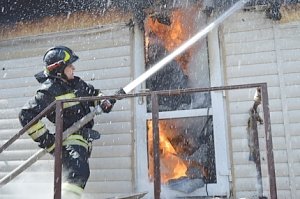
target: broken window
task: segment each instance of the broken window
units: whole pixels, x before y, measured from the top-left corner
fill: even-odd
[[[159,124],[159,132],[160,138],[159,142],[160,160],[161,183],[174,190],[183,192],[188,194],[204,186],[208,183],[216,183],[217,179],[216,174],[213,123],[213,117],[209,112],[211,105],[211,97],[209,92],[200,92],[196,93],[187,93],[179,95],[164,95],[158,96],[159,112],[169,113],[168,117],[160,117]],[[206,16],[199,7],[195,6],[181,8],[176,8],[163,13],[158,14],[154,13],[146,18],[145,23],[145,48],[146,70],[153,66],[198,32],[200,29],[206,25]],[[170,62],[146,81],[146,88],[152,91],[206,87],[210,87],[210,80],[208,56],[207,39],[204,38],[193,46]],[[148,172],[150,181],[154,179],[153,150],[152,120],[148,119],[146,123],[147,128],[148,156]],[[188,110],[192,111],[196,109],[204,109],[204,111],[197,111],[197,115],[180,117],[180,112]],[[147,97],[147,113],[151,112],[151,98]],[[176,112],[176,118],[173,117]]]

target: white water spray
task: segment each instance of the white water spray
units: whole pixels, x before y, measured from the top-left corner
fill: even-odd
[[[137,78],[131,82],[126,86],[123,89],[126,94],[127,94],[151,76],[158,71],[164,66],[186,50],[194,44],[199,40],[205,36],[213,29],[216,27],[231,15],[244,6],[244,4],[248,2],[248,0],[241,0],[235,4],[229,9],[219,17],[203,29],[201,30],[195,35],[170,54],[154,65],[149,69]]]

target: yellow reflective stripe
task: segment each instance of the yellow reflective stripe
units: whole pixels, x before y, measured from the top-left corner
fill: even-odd
[[[47,132],[47,128],[45,126],[40,129],[30,134],[27,134],[34,140],[35,140],[41,136],[45,133]]]
[[[28,134],[31,134],[40,129],[44,127],[46,125],[42,122],[40,121],[38,122],[29,128],[27,131]]]
[[[67,139],[63,141],[63,146],[70,145],[77,145],[82,146],[86,148],[88,151],[88,146],[89,146],[87,141],[80,135],[70,135]]]
[[[67,51],[66,51],[63,52],[65,53],[64,62],[70,61],[69,60],[71,56],[70,55]]]
[[[76,105],[80,103],[78,102],[68,102],[63,104],[63,108],[68,108]]]
[[[76,98],[76,95],[73,93],[68,93],[63,95],[57,96],[55,98],[56,100],[69,99]],[[67,102],[63,104],[63,108],[68,108],[76,105],[80,103],[78,102]]]
[[[70,145],[79,145],[85,147],[87,150],[90,145],[90,143],[85,140],[81,135],[70,135],[67,139],[63,141],[63,146]],[[52,145],[52,146],[46,149],[49,153],[50,152],[55,149],[55,144]]]
[[[45,133],[47,132],[47,128],[46,128],[44,123],[40,121],[39,122],[35,124],[27,130],[27,134],[34,140],[35,140],[41,136]]]
[[[80,140],[85,143],[88,144],[88,141],[83,138],[82,135],[71,135],[69,136],[68,136],[66,140]]]
[[[77,96],[73,93],[66,93],[68,94],[59,95],[61,96],[57,96],[54,98],[58,100],[65,99],[71,99],[76,97]]]
[[[48,151],[49,152],[53,151],[55,147],[55,143],[50,147],[45,149]]]
[[[67,183],[69,182],[66,182],[62,183],[62,189],[63,191],[72,192],[80,196],[81,196],[83,192],[83,188],[82,188],[79,186],[75,184]]]
[[[88,145],[82,142],[83,141],[75,140],[67,140],[63,142],[63,146],[70,145],[78,145],[83,147],[87,149],[85,150],[88,150]]]

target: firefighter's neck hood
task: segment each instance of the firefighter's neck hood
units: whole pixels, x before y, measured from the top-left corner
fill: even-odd
[[[49,77],[44,71],[42,71],[38,73],[34,75],[34,76],[39,83],[42,83],[46,81]]]
[[[34,75],[34,76],[39,83],[43,83],[48,79],[61,79],[61,77],[55,76],[49,74],[45,71],[42,71],[38,73]]]

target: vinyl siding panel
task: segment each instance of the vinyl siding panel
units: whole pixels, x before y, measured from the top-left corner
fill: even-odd
[[[0,75],[0,141],[1,145],[21,129],[18,119],[18,114],[22,106],[32,97],[39,86],[33,75],[43,69],[42,56],[47,49],[55,45],[65,45],[73,49],[80,58],[75,64],[75,74],[102,91],[107,95],[112,95],[120,88],[129,83],[132,78],[132,60],[131,56],[132,50],[131,32],[128,27],[121,23],[102,27],[41,35],[34,37],[15,38],[15,40],[1,41],[0,46],[0,64],[1,68]],[[101,139],[94,141],[92,154],[90,161],[91,174],[85,190],[85,195],[95,198],[104,198],[133,192],[133,152],[132,117],[133,103],[132,99],[125,99],[117,102],[111,113],[96,116],[94,129],[101,133]],[[46,155],[0,191],[0,198],[19,198],[25,190],[20,190],[20,193],[12,194],[12,189],[21,186],[28,189],[34,187],[38,189],[36,198],[53,197],[53,174],[54,168],[53,159],[50,155]],[[39,149],[33,141],[25,134],[0,155],[0,177],[4,176],[22,163]],[[40,176],[38,181],[31,177],[36,175]],[[47,125],[51,124],[46,120]]]
[[[298,184],[299,172],[299,150],[300,146],[299,142],[300,122],[299,100],[300,96],[300,69],[299,65],[300,43],[300,22],[282,24],[266,19],[263,12],[256,11],[252,12],[240,12],[232,16],[223,24],[221,34],[221,41],[225,79],[227,85],[267,82],[268,86],[269,103],[276,176],[278,198],[291,198],[295,199],[300,197]],[[253,104],[253,99],[255,88],[248,89],[234,90],[226,92],[226,97],[228,108],[228,115],[231,151],[232,161],[232,169],[235,198],[253,198],[257,197],[256,184],[256,171],[254,163],[248,161],[249,152],[247,136],[247,121],[249,116],[248,112]],[[258,128],[262,167],[264,195],[269,196],[269,191],[267,165],[266,147],[264,131],[264,126],[258,124]],[[263,116],[262,107],[259,107],[260,116]]]

